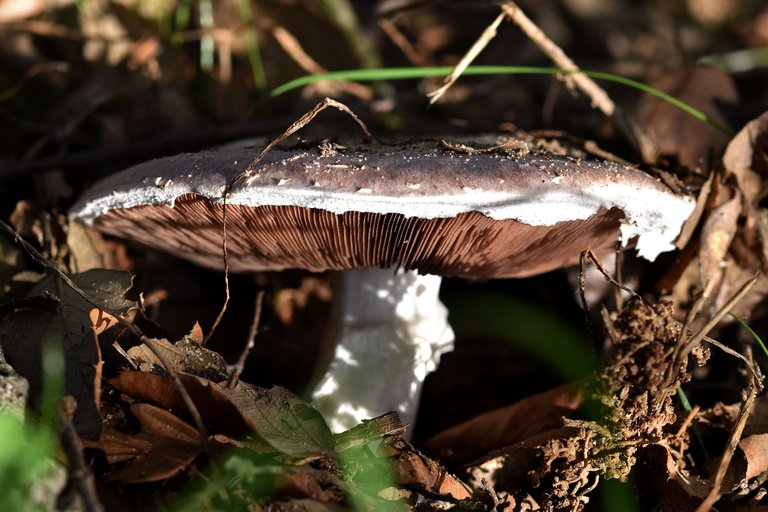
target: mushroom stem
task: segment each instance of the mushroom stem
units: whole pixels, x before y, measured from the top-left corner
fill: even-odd
[[[433,275],[420,275],[414,271],[387,269],[367,269],[340,272],[334,291],[334,337],[337,341],[329,366],[312,393],[313,402],[335,433],[347,430],[362,421],[390,411],[397,411],[405,423],[414,423],[423,382],[427,374],[436,369],[441,355],[453,349],[454,334],[447,320],[447,310],[438,297],[441,277]]]

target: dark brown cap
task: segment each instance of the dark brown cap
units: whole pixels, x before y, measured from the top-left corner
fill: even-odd
[[[482,279],[528,276],[576,263],[581,251],[590,248],[597,253],[611,252],[620,238],[624,244],[634,240],[640,255],[649,259],[669,250],[695,204],[691,198],[675,194],[652,177],[636,169],[612,163],[558,156],[543,152],[510,150],[462,152],[434,141],[401,145],[365,144],[347,148],[329,143],[268,152],[248,178],[238,183],[226,198],[229,265],[235,272],[300,268],[315,271],[397,266],[438,275]],[[102,181],[86,192],[70,214],[112,234],[157,247],[202,265],[217,268],[222,267],[222,198],[226,186],[252,162],[258,149],[231,149],[185,154],[145,162]]]

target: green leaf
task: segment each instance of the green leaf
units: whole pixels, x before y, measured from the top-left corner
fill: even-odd
[[[333,435],[319,412],[309,404],[287,389],[279,386],[264,388],[249,385],[241,381],[235,388],[222,390],[228,397],[253,424],[256,431],[263,439],[278,451],[288,456],[301,458],[326,455],[333,453],[335,444]]]

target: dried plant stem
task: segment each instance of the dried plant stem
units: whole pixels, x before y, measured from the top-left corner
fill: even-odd
[[[593,80],[582,73],[578,73],[578,67],[557,44],[553,41],[511,0],[505,0],[501,5],[502,12],[524,32],[557,67],[573,72],[563,76],[567,83],[571,83],[589,97],[594,106],[601,110],[605,115],[613,119],[626,138],[638,148],[646,161],[652,161],[655,156],[655,149],[649,138],[643,133],[640,127],[629,118],[620,107],[613,102],[605,91]]]
[[[305,71],[309,74],[320,74],[327,73],[327,70],[322,66],[306,52],[300,41],[283,26],[271,20],[263,23],[265,30],[269,31],[272,36],[284,51]],[[373,97],[373,93],[370,87],[360,83],[348,81],[337,82],[340,89],[364,100],[370,101]]]
[[[432,64],[417,51],[407,38],[399,29],[395,23],[386,17],[380,17],[377,22],[378,26],[381,30],[400,50],[413,65],[424,67]]]
[[[726,448],[722,455],[718,469],[712,481],[712,486],[707,496],[695,511],[697,512],[705,512],[711,510],[716,502],[720,499],[722,485],[734,453],[740,441],[748,419],[754,407],[758,387],[763,387],[758,383],[753,381],[746,391],[746,397],[741,406],[738,418],[730,434]]]
[[[682,424],[674,436],[676,439],[680,439],[698,414],[700,410],[700,406],[696,404],[691,410]]]
[[[701,341],[708,332],[710,331],[741,301],[756,283],[758,279],[758,275],[756,275],[743,284],[740,288],[726,303],[707,323],[696,335],[694,335],[686,345],[681,353],[681,357],[686,357]]]
[[[61,405],[59,415],[62,444],[69,466],[68,484],[81,497],[83,509],[87,512],[103,512],[104,508],[98,497],[93,473],[83,454],[83,447],[72,421],[72,415],[76,407],[74,398],[66,396]]]
[[[482,51],[496,35],[499,26],[506,16],[503,12],[487,27],[478,39],[455,67],[449,76],[445,78],[444,85],[427,95],[430,99],[430,104],[436,103],[455,82],[460,77],[463,72]]]
[[[257,293],[255,302],[253,320],[251,325],[247,342],[237,362],[232,371],[226,386],[230,388],[235,387],[245,366],[246,360],[255,343],[255,338],[258,332],[262,309],[264,294],[266,293],[262,290]]]

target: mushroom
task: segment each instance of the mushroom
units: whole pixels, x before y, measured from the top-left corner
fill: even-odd
[[[672,250],[682,225],[694,208],[693,199],[674,193],[646,173],[626,166],[523,149],[466,150],[432,141],[397,145],[364,144],[348,148],[327,142],[269,151],[251,174],[231,189],[227,198],[228,261],[231,271],[249,272],[298,268],[314,272],[339,271],[334,291],[336,319],[329,322],[337,341],[330,365],[312,393],[313,402],[336,432],[388,410],[397,410],[406,422],[414,419],[422,382],[437,366],[441,354],[452,349],[454,337],[438,295],[441,275],[478,280],[529,276],[576,264],[582,250],[589,249],[599,255],[614,251],[617,242],[634,244],[640,256],[652,260],[661,252]],[[222,206],[225,187],[252,162],[255,151],[243,146],[157,159],[137,165],[92,186],[72,209],[70,215],[108,233],[156,247],[207,267],[222,269]]]

